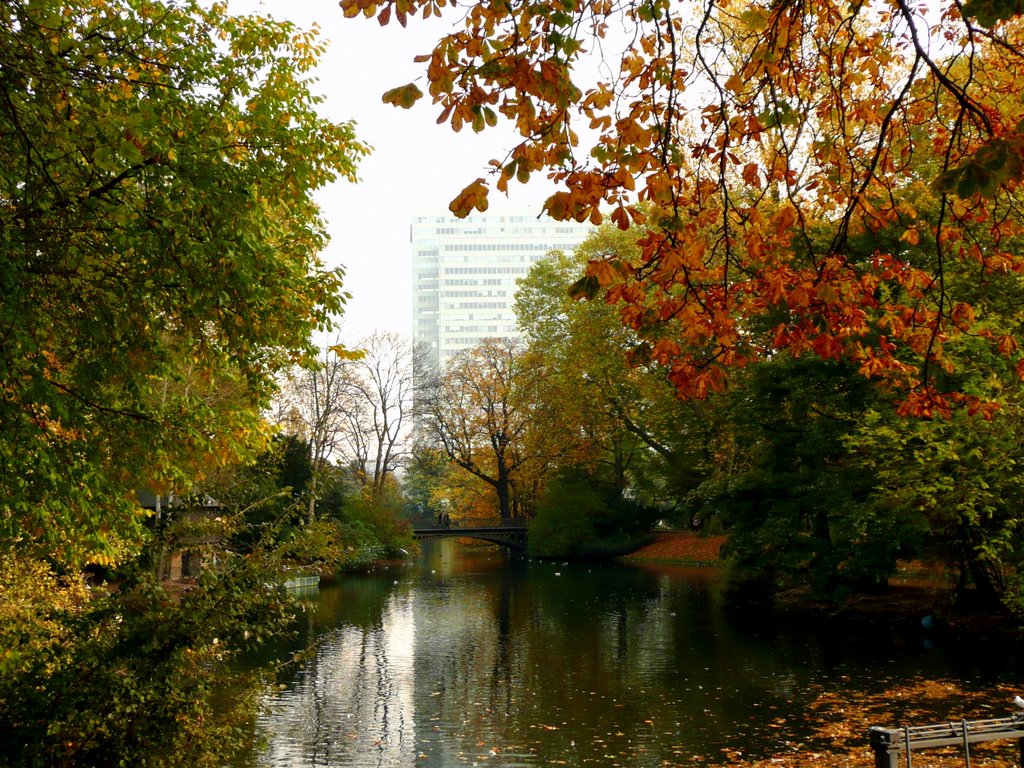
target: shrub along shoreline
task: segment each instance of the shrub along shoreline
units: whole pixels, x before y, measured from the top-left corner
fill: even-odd
[[[970,592],[957,596],[953,578],[940,568],[927,566],[919,562],[902,563],[899,573],[872,593],[853,593],[834,599],[815,598],[809,587],[799,587],[780,591],[772,595],[770,603],[749,600],[749,596],[731,595],[746,608],[759,607],[783,614],[796,614],[818,619],[895,624],[953,631],[995,631],[1016,633],[1020,629],[1007,613],[974,604]],[[704,536],[688,531],[662,531],[650,542],[618,560],[637,565],[670,565],[728,569],[728,564],[721,553],[728,536]]]

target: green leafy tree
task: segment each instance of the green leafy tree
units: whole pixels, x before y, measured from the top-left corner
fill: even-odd
[[[955,578],[957,595],[967,605],[989,609],[1002,606],[1018,614],[1024,613],[1021,588],[1024,551],[1022,504],[1024,500],[1024,474],[1019,463],[1022,408],[1020,388],[1013,368],[1003,355],[993,354],[984,341],[968,337],[950,342],[947,354],[961,362],[950,376],[956,386],[1000,407],[987,419],[962,413],[909,423],[895,419],[890,411],[877,407],[866,413],[857,429],[845,438],[854,464],[877,479],[862,515],[866,519],[889,519],[900,532],[901,540],[913,542],[912,554],[947,567]],[[988,308],[989,323],[1020,328],[1020,294],[991,291],[981,304]]]
[[[174,523],[179,514],[188,517],[190,502],[212,501],[227,514],[239,518],[233,530],[230,546],[233,551],[248,552],[260,546],[266,547],[293,536],[302,519],[305,485],[311,475],[308,445],[296,436],[275,435],[269,443],[269,447],[249,463],[228,465],[207,470],[180,507],[172,507],[162,514],[159,527],[166,536],[175,536]]]
[[[809,357],[795,358],[785,354],[755,366],[729,394],[731,428],[740,447],[733,461],[707,481],[690,497],[696,514],[721,516],[729,531],[728,554],[735,585],[771,595],[775,590],[810,585],[817,597],[837,597],[847,592],[884,585],[901,551],[901,543],[913,533],[892,516],[870,522],[865,503],[873,487],[874,475],[854,461],[843,439],[856,432],[867,409],[879,399],[877,388],[847,364]]]
[[[418,444],[413,447],[405,472],[402,477],[402,490],[405,501],[406,518],[423,523],[435,521],[441,510],[437,502],[437,492],[442,487],[449,464],[446,454],[437,448],[422,444]]]
[[[590,466],[592,477],[622,495],[627,491],[648,503],[671,511],[702,478],[712,463],[717,436],[713,403],[679,402],[657,347],[648,345],[636,334],[622,325],[617,303],[575,300],[571,289],[590,260],[613,256],[626,262],[636,261],[638,250],[635,233],[602,226],[583,242],[573,255],[553,254],[536,264],[519,283],[515,305],[519,326],[527,342],[527,362],[538,369],[530,395],[532,432],[548,445],[546,452],[548,466]]]
[[[563,472],[553,478],[538,503],[536,518],[531,522],[529,540],[531,554],[542,557],[563,557],[580,555],[582,549],[598,539],[598,531],[594,521],[608,514],[607,504],[590,479],[578,472]]]
[[[240,682],[227,706],[215,707],[215,694],[236,676],[227,664],[238,651],[288,629],[296,606],[271,585],[285,563],[275,535],[249,540],[244,556],[229,546],[245,523],[245,503],[275,492],[275,480],[240,470],[221,490],[241,503],[214,516],[218,567],[204,570],[193,589],[176,601],[156,580],[163,536],[150,537],[135,493],[142,486],[185,495],[230,466],[243,465],[269,445],[263,416],[281,370],[312,359],[311,333],[326,328],[344,305],[340,274],[317,259],[326,237],[312,194],[335,178],[351,178],[364,149],[349,126],[320,118],[310,75],[323,49],[315,34],[258,16],[232,17],[223,4],[134,0],[13,0],[0,5],[0,407],[0,648],[0,763],[15,766],[142,765],[225,765],[249,744],[258,686]],[[109,566],[119,590],[86,589],[81,570],[89,562]]]
[[[977,451],[1010,456],[999,479],[981,464],[970,473],[1012,506],[1018,495],[1012,444],[999,437],[1016,422],[1020,387],[1011,357],[1021,326],[1019,282],[986,280],[976,267],[950,263],[943,272],[948,290],[968,301],[978,314],[969,318],[975,332],[934,336],[918,311],[888,317],[875,305],[861,309],[870,324],[916,326],[919,344],[939,346],[947,363],[928,372],[929,379],[943,391],[958,392],[973,402],[960,416],[950,409],[920,405],[924,423],[908,422],[895,390],[864,379],[863,371],[845,362],[823,360],[810,349],[782,351],[734,375],[728,417],[738,447],[730,469],[718,472],[691,497],[696,509],[723,515],[731,525],[729,551],[737,578],[766,590],[810,584],[819,595],[836,597],[851,591],[883,587],[902,557],[917,555],[949,564],[993,603],[1002,592],[1017,557],[1007,532],[1017,523],[1005,512],[990,516],[976,510],[996,508],[970,481],[956,481]],[[899,251],[907,268],[926,269],[934,256],[936,226],[944,214],[941,200],[920,180],[921,171],[909,174],[900,198],[927,227],[910,239],[900,227],[882,226],[848,239],[850,264],[868,263],[880,252]],[[793,308],[780,301],[770,316],[747,327],[749,337],[770,348],[775,332],[792,321]],[[911,286],[878,288],[880,293],[897,302],[912,302],[917,292]],[[819,247],[829,228],[811,227],[809,248]],[[982,251],[994,247],[993,235],[978,232],[974,242]],[[1016,239],[1004,233],[1003,246],[1016,246]],[[942,522],[943,509],[960,522]],[[887,343],[881,332],[870,343]],[[1020,217],[1007,211],[1006,224]]]
[[[870,413],[856,434],[850,436],[849,443],[858,450],[861,466],[869,468],[879,479],[863,514],[866,520],[889,518],[900,523],[896,531],[904,540],[908,533],[916,534],[912,554],[948,566],[955,576],[959,598],[975,596],[974,605],[992,609],[1005,600],[1019,613],[1020,566],[1024,559],[1021,532],[1024,519],[1019,511],[1024,494],[1024,474],[1019,470],[1021,413],[1017,406],[1012,415],[1005,412],[987,423],[962,415],[946,420],[897,425],[876,412]]]
[[[530,436],[549,469],[571,465],[590,465],[594,477],[600,476],[621,493],[630,482],[630,474],[642,451],[614,413],[617,395],[626,395],[630,409],[643,408],[630,385],[636,377],[625,361],[631,338],[618,320],[614,308],[601,303],[575,302],[567,291],[586,263],[584,256],[555,253],[536,263],[525,278],[520,279],[515,299],[516,319],[527,345],[524,363],[536,371],[530,378]],[[578,251],[579,255],[587,252],[587,242]]]
[[[88,589],[80,576],[61,576],[42,563],[11,556],[0,561],[0,681],[0,763],[10,767],[130,765],[172,768],[184,764],[214,768],[229,763],[251,748],[252,730],[263,686],[269,683],[260,672],[240,676],[232,661],[242,652],[290,630],[296,606],[282,590],[267,586],[267,573],[280,570],[278,555],[267,549],[241,557],[222,552],[222,567],[205,571],[194,589],[174,601],[156,583],[151,569],[119,571],[120,590]]]
[[[4,342],[0,347],[0,549],[38,554],[73,567],[91,559],[108,563],[138,544],[143,518],[133,496],[138,485],[181,490],[204,464],[229,462],[261,447],[262,419],[279,370],[311,355],[310,334],[343,308],[339,271],[326,271],[316,256],[326,240],[312,192],[338,177],[352,178],[357,158],[365,152],[349,126],[319,118],[309,76],[323,48],[314,34],[257,16],[231,17],[222,4],[128,0],[13,0],[0,6],[0,326]]]
[[[535,517],[530,524],[529,540],[531,553],[541,557],[572,557],[604,559],[629,552],[648,539],[652,525],[659,514],[659,510],[622,497],[614,487],[601,482],[588,467],[563,467],[554,474],[538,498]]]

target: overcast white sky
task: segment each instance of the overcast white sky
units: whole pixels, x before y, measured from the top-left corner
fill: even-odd
[[[355,120],[358,136],[375,150],[361,165],[359,184],[338,183],[318,196],[332,237],[324,258],[330,266],[344,265],[346,272],[345,286],[352,295],[340,331],[341,339],[351,344],[377,329],[411,335],[411,276],[409,223],[416,211],[443,210],[465,185],[485,173],[487,161],[512,145],[512,133],[501,126],[478,136],[468,129],[456,134],[446,125],[436,125],[437,110],[426,96],[413,110],[402,110],[381,102],[383,91],[421,77],[423,65],[411,61],[416,54],[429,52],[441,29],[437,20],[412,19],[405,30],[396,24],[381,28],[374,19],[346,19],[335,0],[230,0],[232,13],[258,12],[279,19],[289,19],[306,28],[317,22],[329,46],[319,71],[319,87],[325,95],[324,114],[334,120]],[[492,189],[490,210],[531,207],[539,212],[545,192],[534,185],[515,189],[508,200]]]

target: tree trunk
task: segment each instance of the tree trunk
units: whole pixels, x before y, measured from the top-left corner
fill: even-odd
[[[509,523],[512,519],[513,515],[512,510],[512,495],[511,483],[508,471],[503,458],[499,456],[497,469],[498,469],[496,481],[494,485],[498,497],[499,511],[501,519],[503,525]]]
[[[307,518],[307,522],[311,524],[315,521],[316,507],[317,479],[317,474],[315,470],[310,477],[309,486],[309,500]]]

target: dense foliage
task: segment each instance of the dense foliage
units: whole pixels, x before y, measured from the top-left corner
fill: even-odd
[[[353,177],[355,160],[365,151],[348,126],[319,118],[309,75],[322,49],[315,35],[259,17],[231,18],[220,4],[150,2],[142,0],[16,2],[0,6],[0,292],[3,296],[0,419],[0,549],[46,556],[73,567],[91,559],[111,563],[138,542],[142,521],[134,491],[147,484],[163,492],[186,484],[202,465],[233,460],[257,449],[276,371],[313,353],[309,334],[341,309],[340,273],[324,269],[317,258],[325,237],[311,193],[336,177]]]
[[[611,220],[627,237],[591,251],[585,271],[570,287],[573,296],[604,299],[626,329],[616,333],[595,309],[576,332],[566,332],[584,312],[568,308],[550,291],[563,267],[549,265],[529,277],[520,304],[525,333],[538,338],[538,403],[579,405],[534,413],[549,429],[523,446],[550,465],[566,466],[567,456],[544,450],[546,435],[592,467],[616,455],[623,487],[635,495],[661,490],[667,507],[700,524],[728,528],[735,571],[768,593],[808,583],[824,595],[884,584],[899,557],[939,558],[959,574],[958,584],[1020,607],[1016,570],[1021,554],[1016,432],[1021,374],[1020,183],[1024,176],[1024,60],[1019,2],[784,2],[624,2],[523,0],[459,6],[464,19],[419,60],[441,123],[481,131],[508,120],[522,140],[491,163],[493,178],[473,180],[450,206],[459,215],[488,206],[488,191],[544,172],[560,186],[544,206],[554,219]],[[343,0],[344,15],[374,17],[382,24],[449,13],[447,0]],[[691,414],[673,413],[643,380],[667,382],[695,405]],[[407,109],[425,95],[414,82],[384,93],[385,101]],[[641,466],[656,455],[658,482],[642,482]]]
[[[614,486],[603,484],[584,468],[563,468],[549,480],[536,506],[536,515],[530,525],[530,553],[540,557],[565,557],[605,559],[630,552],[649,535],[656,511],[624,498]]]
[[[0,727],[5,735],[0,748],[0,762],[8,766],[219,766],[250,747],[261,682],[258,674],[241,679],[229,663],[238,653],[288,629],[295,607],[285,594],[264,581],[272,561],[253,557],[233,559],[217,572],[207,571],[197,588],[173,603],[154,581],[152,572],[120,572],[122,593],[107,593],[105,589],[88,589],[80,577],[59,577],[38,562],[6,557],[0,565],[0,637],[4,651],[0,659]]]
[[[323,49],[315,34],[258,16],[232,17],[223,4],[137,0],[13,0],[0,5],[0,569],[0,760],[5,765],[225,765],[250,744],[260,679],[239,679],[229,665],[238,652],[288,628],[296,606],[277,585],[281,572],[304,559],[297,510],[310,477],[308,452],[294,440],[271,443],[263,416],[282,370],[314,360],[312,336],[344,308],[340,271],[326,269],[318,257],[326,236],[312,194],[333,179],[351,178],[364,148],[349,125],[320,118],[310,75]],[[161,586],[172,560],[188,557],[193,577],[182,595]],[[141,489],[155,492],[163,502],[155,516],[139,505]]]
[[[1000,407],[986,418],[961,411],[944,418],[907,420],[893,391],[862,375],[854,363],[784,350],[734,373],[728,391],[697,401],[676,399],[670,381],[671,361],[650,353],[641,337],[618,324],[614,303],[572,301],[567,289],[587,260],[599,255],[628,262],[638,257],[628,233],[597,229],[574,257],[556,253],[535,265],[517,293],[517,309],[525,341],[519,366],[535,371],[521,394],[530,404],[530,422],[518,443],[540,469],[532,474],[537,492],[530,546],[536,554],[583,555],[609,536],[649,529],[655,519],[729,536],[725,553],[738,595],[770,599],[787,591],[827,599],[883,590],[900,565],[910,562],[949,575],[951,591],[981,605],[1021,611],[1021,473],[1017,463],[1021,389],[1012,365],[996,353],[985,357],[983,341],[967,338],[948,345],[957,370],[939,377]],[[975,291],[991,322],[1017,329],[1022,287],[1009,284],[982,296],[970,273],[950,268],[948,279]],[[773,333],[768,324],[750,327],[751,337]],[[621,518],[615,531],[607,523]]]

